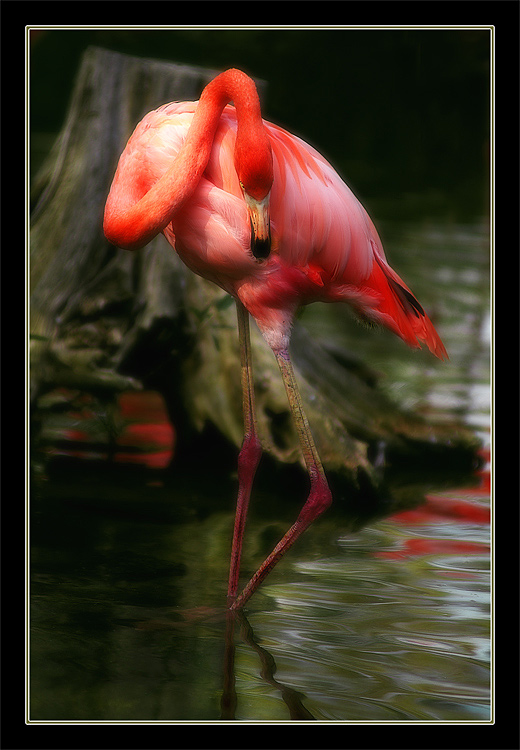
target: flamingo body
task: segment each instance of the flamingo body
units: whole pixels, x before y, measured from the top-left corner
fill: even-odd
[[[329,163],[310,145],[276,125],[263,121],[272,149],[274,178],[270,196],[272,251],[265,261],[259,262],[250,251],[250,228],[246,207],[234,163],[234,152],[237,124],[235,107],[229,105],[224,108],[217,127],[207,165],[190,199],[176,213],[173,219],[162,231],[189,269],[215,283],[240,300],[254,318],[271,346],[286,346],[294,313],[301,306],[313,302],[348,302],[360,316],[389,328],[415,349],[423,341],[435,355],[445,359],[446,351],[431,322],[406,285],[388,264],[377,232],[365,209]],[[113,187],[131,191],[134,201],[139,199],[164,176],[184,144],[198,102],[176,102],[161,107],[145,116],[130,139],[119,163],[118,174],[125,179]]]

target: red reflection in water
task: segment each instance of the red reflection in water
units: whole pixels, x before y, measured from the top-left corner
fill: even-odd
[[[122,449],[127,448],[138,449],[132,451],[118,450],[115,455],[114,460],[119,463],[133,463],[142,464],[152,468],[166,468],[172,459],[175,442],[175,434],[173,428],[168,419],[163,399],[160,395],[154,392],[124,393],[119,398],[119,408],[122,417],[131,421],[116,440],[117,445]]]
[[[490,483],[489,451],[482,451],[481,456],[486,464],[483,470],[476,472],[480,484],[474,488],[461,488],[437,494],[427,495],[424,504],[415,509],[401,512],[391,516],[391,520],[400,525],[407,526],[445,523],[453,525],[457,523],[486,525],[490,523],[491,515],[489,504]],[[404,540],[399,548],[374,552],[372,556],[393,560],[434,554],[465,555],[483,555],[489,553],[490,545],[482,543],[455,539],[412,537]],[[457,575],[461,577],[473,577],[472,572],[450,571],[450,575]]]
[[[82,395],[74,397],[60,389],[61,395],[74,401],[74,405],[66,414],[65,418],[72,426],[63,425],[53,432],[54,443],[50,449],[50,454],[85,460],[111,460],[117,463],[134,463],[156,469],[166,468],[172,460],[176,439],[175,431],[169,420],[164,401],[160,394],[151,391],[124,393],[118,397],[116,407],[110,418],[110,426],[103,418],[103,408],[96,409],[95,398]]]
[[[402,512],[392,516],[392,520],[405,524],[422,524],[443,522],[464,521],[473,523],[490,524],[490,508],[477,500],[465,499],[460,499],[461,491],[457,490],[451,495],[428,495],[424,504],[419,508]]]
[[[436,554],[458,554],[462,555],[473,554],[483,554],[489,552],[489,545],[484,544],[477,542],[469,542],[446,539],[437,539],[411,538],[406,540],[401,548],[397,550],[383,551],[373,553],[374,557],[390,559],[398,559],[416,556]]]

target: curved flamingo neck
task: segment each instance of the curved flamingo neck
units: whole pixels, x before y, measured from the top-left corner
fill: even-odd
[[[208,162],[215,133],[220,117],[225,106],[232,101],[236,109],[237,125],[234,159],[238,176],[243,182],[252,180],[257,183],[249,186],[252,195],[257,188],[260,194],[252,197],[264,197],[269,190],[272,179],[272,159],[270,145],[263,124],[260,103],[256,87],[252,79],[238,69],[229,69],[218,76],[207,85],[201,95],[183,150],[183,158],[193,163],[192,157],[198,162],[198,168],[190,173],[190,182],[196,184]]]
[[[259,98],[254,82],[244,73],[235,69],[230,69],[219,75],[206,86],[202,93],[183,146],[169,169],[138,202],[127,206],[117,190],[109,194],[105,211],[104,229],[107,237],[116,245],[130,249],[137,249],[144,246],[169,224],[178,210],[192,195],[208,163],[215,134],[222,112],[228,102],[233,101],[237,115],[237,132],[234,159],[239,178],[246,185],[252,174],[255,187],[251,193],[255,198],[254,191],[257,182],[262,197],[268,193],[272,179],[272,160],[270,146],[262,121]]]
[[[217,122],[225,105],[233,100],[236,110],[239,127],[254,131],[263,131],[260,103],[256,87],[251,78],[238,69],[229,69],[219,75],[207,84],[201,95],[194,123],[194,125],[198,115],[203,116],[207,110],[216,115]]]

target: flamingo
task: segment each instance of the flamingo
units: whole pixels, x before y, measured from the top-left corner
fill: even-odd
[[[437,331],[414,295],[388,263],[376,230],[364,208],[332,167],[313,147],[275,124],[263,120],[257,90],[251,78],[238,69],[228,69],[208,83],[197,102],[171,102],[149,113],[137,126],[120,157],[104,212],[104,234],[113,245],[130,250],[140,249],[161,231],[189,269],[222,288],[236,300],[243,399],[244,437],[238,458],[238,491],[228,587],[228,609],[235,610],[242,608],[273,568],[307,528],[329,507],[332,499],[326,476],[306,418],[289,352],[291,327],[298,308],[315,301],[349,303],[362,318],[385,326],[412,347],[419,348],[422,341],[440,360],[448,357]],[[294,523],[237,597],[245,522],[254,478],[262,452],[256,425],[249,320],[252,315],[278,363],[310,481],[309,495]]]

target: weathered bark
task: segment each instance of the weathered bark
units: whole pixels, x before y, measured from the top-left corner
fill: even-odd
[[[211,422],[226,439],[239,446],[242,439],[240,370],[234,306],[222,291],[187,270],[161,235],[135,255],[112,247],[102,233],[102,211],[119,156],[135,125],[147,111],[174,99],[196,99],[215,71],[134,58],[91,47],[85,54],[63,130],[34,184],[31,241],[31,365],[33,402],[37,410],[39,394],[55,386],[66,385],[103,394],[105,398],[120,390],[143,387],[159,389],[185,429],[201,430]],[[383,442],[398,452],[415,443],[471,454],[476,444],[465,430],[431,426],[395,406],[379,391],[308,338],[296,324],[291,347],[310,421],[327,469],[353,481],[361,470],[375,486],[377,477],[369,458],[369,447]],[[297,438],[289,416],[285,393],[274,358],[254,326],[252,336],[260,434],[266,450],[284,463],[299,461]]]

